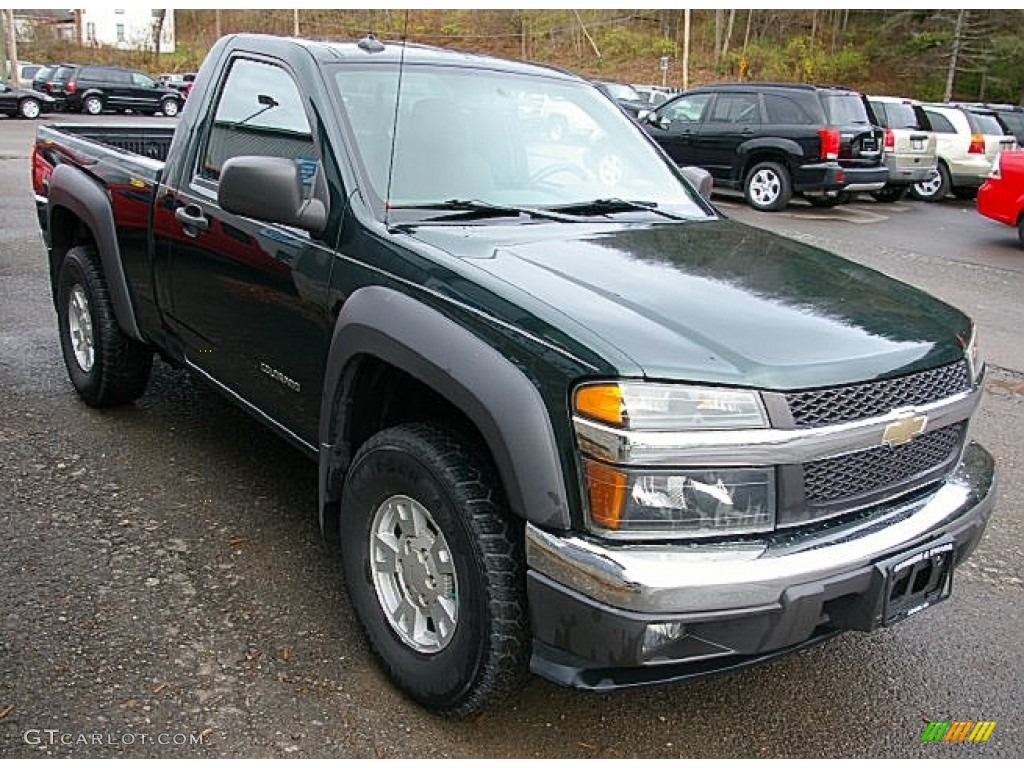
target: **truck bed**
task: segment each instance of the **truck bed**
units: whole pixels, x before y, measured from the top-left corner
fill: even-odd
[[[71,137],[103,145],[124,154],[136,155],[161,162],[165,161],[174,133],[174,126],[130,125],[58,124],[39,128],[38,136],[42,140],[49,138],[58,142],[72,144]]]

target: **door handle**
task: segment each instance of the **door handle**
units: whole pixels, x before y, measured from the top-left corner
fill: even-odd
[[[194,204],[190,204],[176,208],[174,216],[181,223],[182,223],[187,234],[195,235],[199,231],[206,231],[209,227],[210,223],[199,206]]]

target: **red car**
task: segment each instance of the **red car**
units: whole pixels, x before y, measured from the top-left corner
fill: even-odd
[[[1020,241],[1024,246],[1024,149],[1000,152],[991,174],[978,191],[977,200],[977,211],[983,215],[1008,225],[1017,227]]]

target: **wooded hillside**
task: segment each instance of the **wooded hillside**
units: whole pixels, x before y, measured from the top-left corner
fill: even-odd
[[[665,82],[677,87],[715,81],[746,79],[797,81],[847,85],[867,91],[932,100],[953,99],[1024,103],[1024,10],[692,10],[690,16],[688,78],[684,74],[683,58],[687,23],[683,10],[322,10],[176,10],[176,14],[178,53],[153,61],[153,55],[102,52],[106,57],[134,59],[131,63],[156,71],[195,69],[219,33],[242,31],[294,34],[315,38],[352,39],[371,31],[384,39],[402,39],[554,64],[594,77],[637,83],[662,83],[659,57],[671,56]],[[75,58],[76,51],[53,43],[45,53],[52,58]]]

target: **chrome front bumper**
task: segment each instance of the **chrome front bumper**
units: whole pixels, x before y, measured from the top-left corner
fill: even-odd
[[[592,688],[605,688],[685,678],[696,661],[706,675],[708,658],[729,658],[720,668],[741,666],[846,629],[872,629],[879,624],[877,575],[882,562],[935,541],[953,541],[957,565],[971,553],[983,534],[993,506],[997,478],[992,457],[980,446],[971,442],[955,472],[937,489],[870,512],[860,519],[780,533],[766,539],[724,543],[614,544],[583,535],[550,533],[527,525],[527,553],[532,619],[535,635],[533,670],[560,683]],[[644,650],[646,628],[670,620],[686,627],[688,641],[680,643],[674,656],[649,657]],[[645,668],[634,674],[612,674],[611,668]]]

